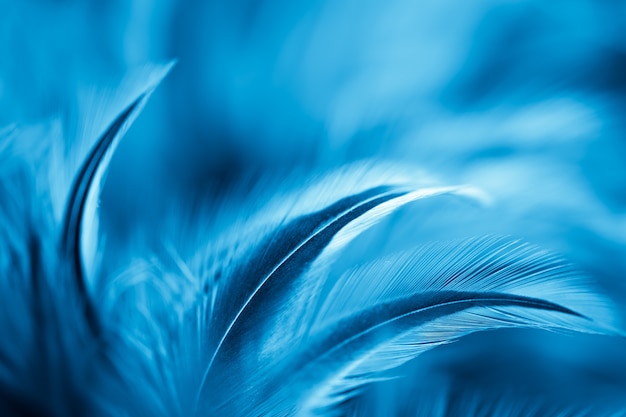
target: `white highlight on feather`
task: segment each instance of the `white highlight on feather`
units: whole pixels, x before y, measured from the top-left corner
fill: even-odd
[[[463,196],[483,204],[489,204],[490,200],[489,196],[479,189],[469,186],[446,186],[442,187],[434,187],[422,188],[411,191],[399,197],[394,198],[375,207],[346,226],[334,237],[330,244],[326,247],[325,252],[329,253],[344,247],[357,236],[374,225],[384,217],[390,214],[399,208],[409,203],[419,200],[438,196],[448,194]]]

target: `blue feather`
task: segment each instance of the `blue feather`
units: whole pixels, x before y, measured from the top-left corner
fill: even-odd
[[[265,358],[269,363],[260,364],[251,381],[264,380],[262,384],[249,383],[252,401],[247,401],[245,410],[252,415],[269,413],[280,409],[307,410],[325,409],[334,404],[339,404],[357,393],[359,387],[378,378],[381,372],[396,367],[429,349],[474,331],[515,326],[528,326],[596,332],[611,332],[582,314],[586,314],[601,321],[611,320],[611,313],[602,300],[588,293],[581,276],[566,263],[551,255],[526,245],[499,239],[481,239],[426,248],[411,254],[381,261],[340,278],[326,299],[316,318],[309,324],[308,334],[300,340],[282,347],[282,355],[275,353]],[[276,340],[293,340],[287,335],[281,334]],[[222,406],[226,407],[233,400],[229,395]],[[582,309],[583,313],[570,310],[567,305]]]

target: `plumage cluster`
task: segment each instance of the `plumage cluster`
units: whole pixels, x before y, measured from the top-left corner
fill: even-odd
[[[122,270],[111,271],[103,257],[105,231],[99,230],[98,200],[108,163],[121,137],[169,67],[152,69],[117,91],[118,114],[112,118],[100,101],[92,107],[100,112],[88,129],[76,129],[74,141],[55,123],[42,127],[13,126],[0,133],[0,407],[6,416],[180,416],[341,415],[358,411],[351,402],[373,383],[393,378],[398,367],[429,350],[476,331],[515,327],[607,334],[619,334],[610,301],[593,289],[587,276],[560,257],[512,237],[481,235],[422,244],[407,242],[400,250],[385,254],[372,250],[347,262],[339,262],[348,246],[400,209],[409,212],[423,200],[450,197],[484,204],[484,195],[470,186],[444,186],[421,183],[400,169],[365,163],[306,178],[292,185],[260,186],[244,202],[215,204],[213,213],[192,216],[179,211],[158,227],[158,245],[135,248]],[[591,415],[589,410],[555,410],[502,400],[485,406],[479,392],[464,399],[466,415]],[[421,415],[457,415],[445,405],[445,388],[436,394],[416,399]],[[165,232],[169,230],[185,231],[178,240]]]

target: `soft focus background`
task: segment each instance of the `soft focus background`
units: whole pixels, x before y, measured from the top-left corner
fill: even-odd
[[[147,64],[177,59],[177,65],[154,95],[115,156],[102,202],[106,226],[121,240],[136,225],[157,220],[173,199],[218,196],[244,176],[256,173],[283,175],[293,169],[328,168],[365,158],[396,161],[425,170],[445,183],[470,183],[485,189],[495,201],[490,209],[474,207],[455,200],[407,208],[368,235],[383,252],[412,240],[469,236],[478,233],[512,234],[559,252],[583,267],[612,298],[626,319],[626,159],[626,2],[619,0],[479,0],[470,2],[446,0],[177,1],[0,0],[0,127],[15,122],[26,124],[74,113],[81,89],[114,85],[128,72]],[[426,413],[415,398],[442,396],[450,415],[461,411],[467,386],[488,398],[513,393],[570,404],[576,401],[609,407],[623,405],[626,397],[626,342],[592,337],[567,337],[528,331],[509,331],[474,335],[458,343],[430,352],[404,370],[407,377],[371,388],[354,407],[360,413],[411,415]],[[347,253],[346,260],[360,252],[357,243]]]

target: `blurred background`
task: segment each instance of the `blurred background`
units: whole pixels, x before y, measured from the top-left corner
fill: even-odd
[[[126,230],[159,217],[173,197],[193,199],[196,194],[217,197],[244,176],[257,171],[270,176],[297,168],[324,169],[363,159],[394,161],[423,169],[446,183],[470,183],[485,189],[494,199],[494,207],[483,210],[454,201],[400,213],[372,232],[383,252],[417,234],[421,239],[457,237],[480,233],[513,234],[564,254],[591,274],[623,313],[626,295],[626,2],[619,0],[479,0],[468,2],[445,0],[319,0],[299,1],[277,0],[128,0],[0,0],[0,127],[15,122],[27,124],[75,112],[81,88],[114,86],[130,71],[149,63],[178,62],[129,132],[115,156],[102,201],[107,226],[123,237]],[[626,398],[626,343],[582,336],[574,339],[528,331],[475,335],[456,344],[428,353],[419,363],[406,366],[406,378],[370,389],[354,410],[378,414],[370,401],[398,408],[397,415],[417,415],[414,397],[443,384],[452,403],[463,404],[455,387],[468,386],[500,395],[505,374],[516,393],[601,404],[623,404]],[[384,227],[388,241],[380,242],[380,227]]]

